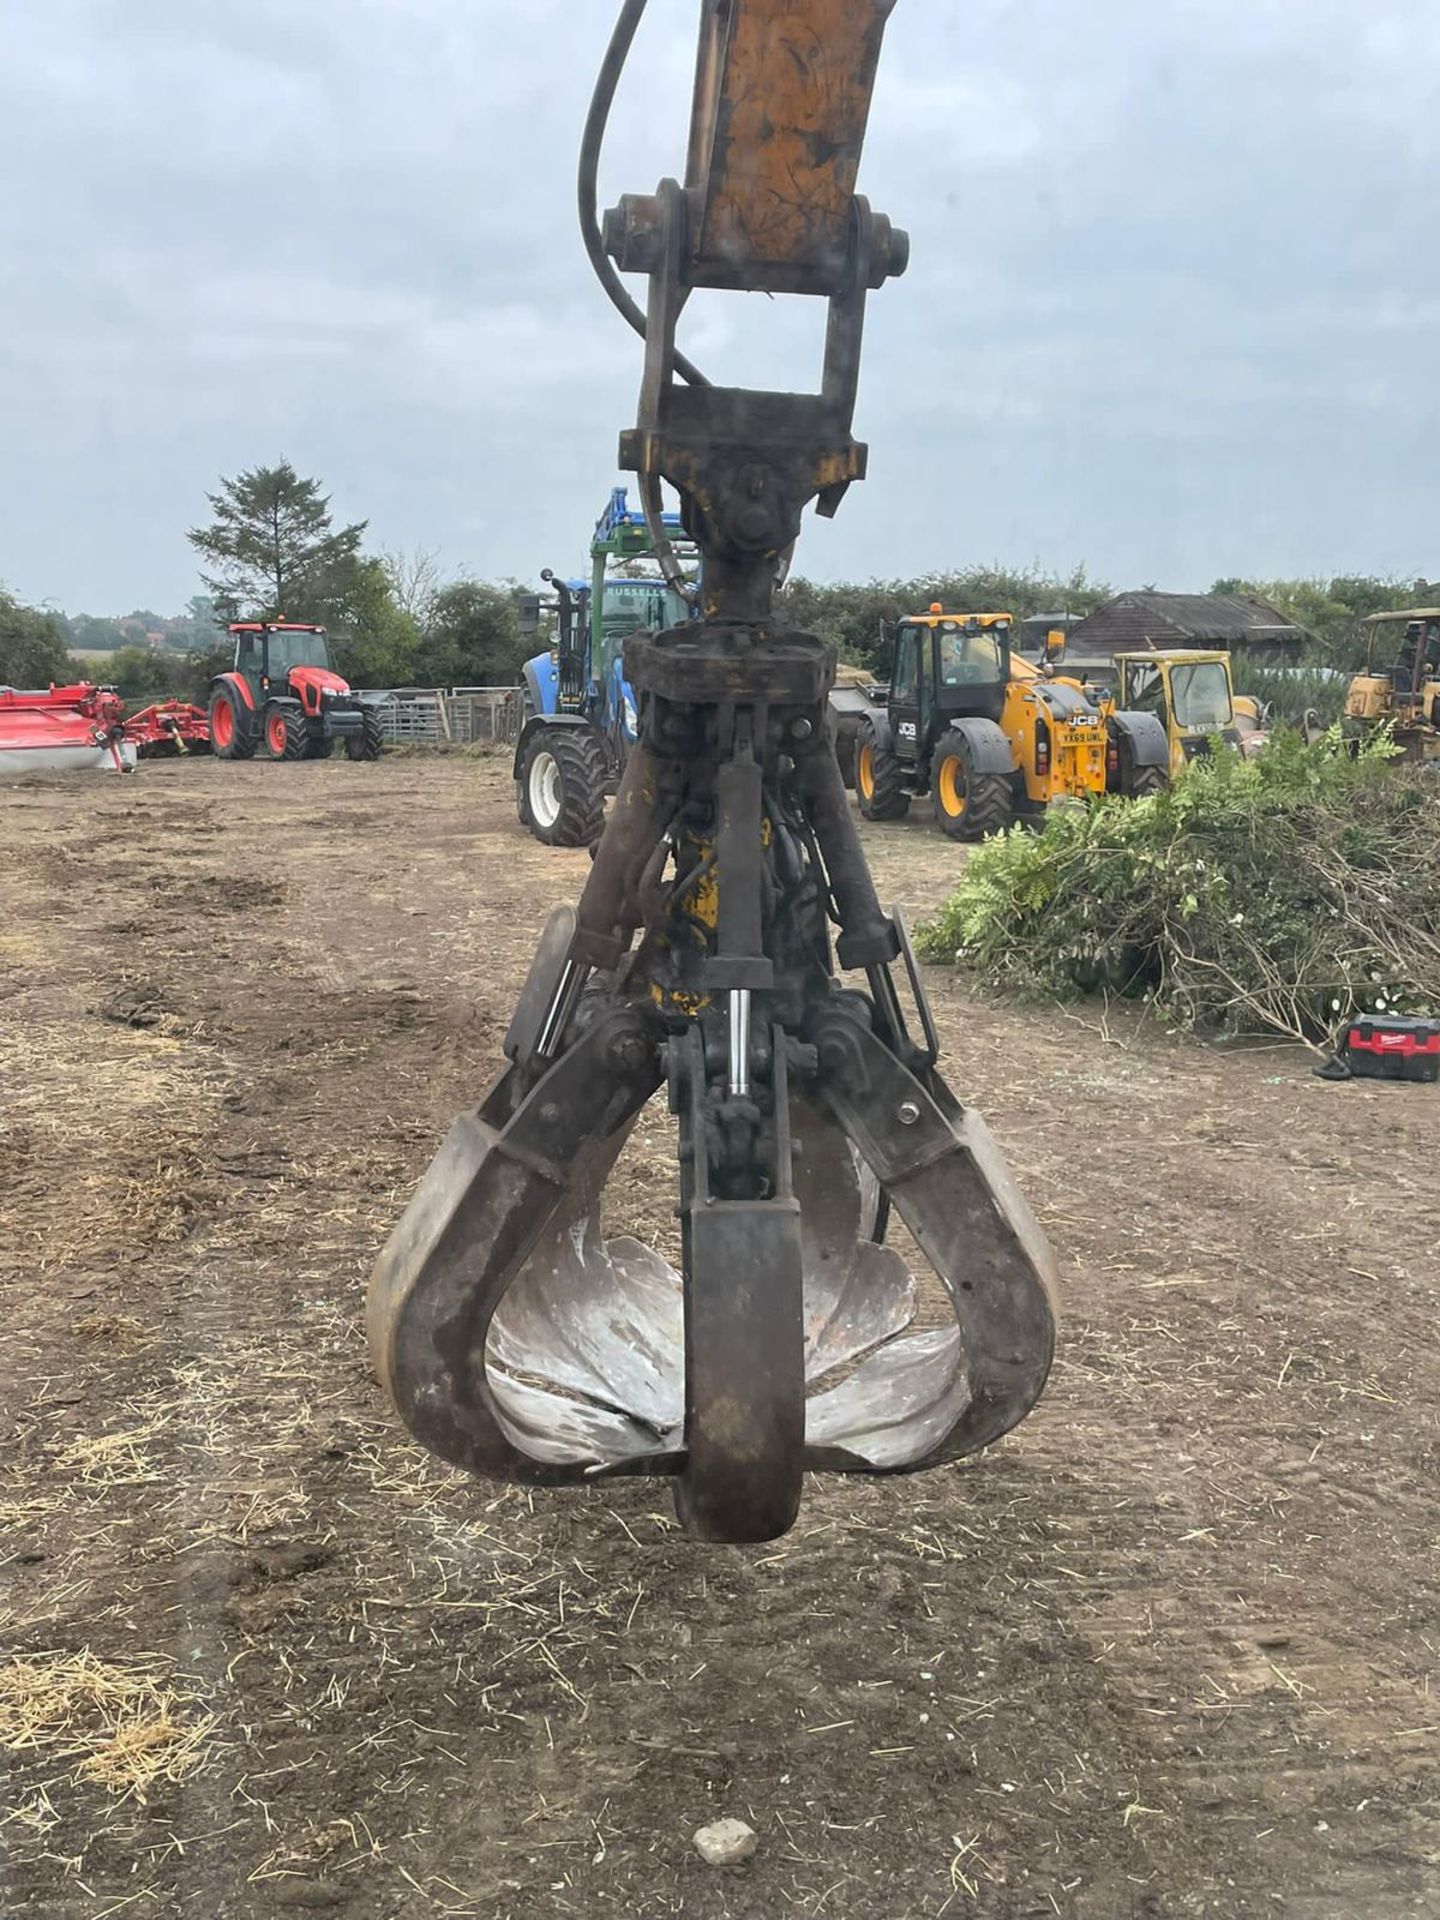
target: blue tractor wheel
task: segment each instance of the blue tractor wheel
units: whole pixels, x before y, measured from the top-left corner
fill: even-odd
[[[548,845],[570,847],[588,846],[598,841],[602,829],[609,765],[603,742],[590,727],[542,727],[536,730],[525,750],[519,778],[519,810],[522,821],[539,840]]]

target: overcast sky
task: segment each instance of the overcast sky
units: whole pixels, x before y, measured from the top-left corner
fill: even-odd
[[[593,283],[576,234],[572,182],[579,129],[615,5],[597,0],[3,0],[0,124],[0,581],[71,611],[177,610],[198,585],[186,540],[220,474],[286,457],[331,489],[339,516],[368,519],[374,548],[436,547],[447,570],[532,578],[543,564],[574,571],[611,484],[617,433],[633,416],[642,351]],[[912,235],[912,269],[872,298],[856,431],[871,444],[870,476],[829,524],[808,518],[796,570],[823,577],[891,575],[992,560],[1088,570],[1120,586],[1205,587],[1216,574],[1438,573],[1440,0],[899,0],[887,33],[860,187]],[[653,0],[620,98],[601,181],[602,205],[682,168],[697,0]],[[818,366],[820,304],[716,295],[691,304],[684,344],[713,371],[748,384],[811,386]]]

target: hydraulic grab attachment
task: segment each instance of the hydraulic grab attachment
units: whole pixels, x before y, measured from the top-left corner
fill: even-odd
[[[632,1473],[670,1475],[685,1527],[715,1541],[765,1540],[793,1524],[804,1470],[889,1473],[932,1467],[992,1442],[1022,1419],[1041,1393],[1052,1355],[1051,1254],[982,1122],[959,1105],[935,1070],[936,1039],[899,917],[881,911],[826,727],[834,651],[815,637],[776,626],[771,603],[808,501],[830,515],[866,460],[851,431],[866,295],[906,265],[907,241],[853,191],[883,28],[893,0],[704,0],[687,174],[594,220],[594,166],[610,100],[645,0],[625,0],[587,124],[580,176],[582,227],[603,283],[647,344],[637,427],[621,436],[621,465],[636,473],[657,553],[666,555],[660,481],[679,491],[684,526],[703,552],[703,618],[627,642],[640,728],[577,909],[561,908],[547,926],[504,1046],[509,1065],[477,1110],[458,1119],[381,1258],[372,1283],[369,1326],[377,1368],[409,1428],[435,1453],[478,1474],[550,1485]],[[820,392],[796,395],[711,386],[676,348],[676,320],[697,286],[811,295],[830,303]],[[664,1086],[678,1125],[682,1271],[631,1237],[604,1239],[599,1213],[605,1180],[642,1108]],[[892,1208],[934,1274],[929,1293],[944,1315],[920,1314],[921,1284],[883,1234]],[[614,268],[649,277],[643,314]]]

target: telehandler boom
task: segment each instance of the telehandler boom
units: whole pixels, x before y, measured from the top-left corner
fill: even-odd
[[[882,32],[894,0],[703,0],[687,174],[594,219],[594,172],[608,107],[645,0],[624,0],[583,138],[579,193],[586,244],[610,298],[646,338],[638,423],[620,441],[662,561],[661,480],[673,486],[703,561],[702,618],[628,641],[625,672],[638,700],[638,733],[579,902],[550,918],[504,1044],[509,1064],[476,1110],[459,1117],[374,1271],[369,1322],[376,1365],[408,1427],[435,1453],[479,1475],[551,1485],[638,1474],[671,1476],[681,1523],[713,1541],[769,1540],[793,1524],[805,1470],[892,1474],[935,1466],[998,1440],[1041,1394],[1053,1351],[1051,1253],[982,1122],[958,1103],[936,1070],[937,1041],[899,917],[880,908],[826,726],[833,649],[774,623],[771,599],[809,501],[831,515],[866,463],[851,430],[866,295],[906,266],[907,240],[854,191]],[[712,386],[676,347],[677,320],[693,288],[749,289],[825,299],[828,322],[820,391],[801,395]],[[678,1123],[682,1271],[631,1238],[601,1235],[601,1189],[642,1108],[663,1085]],[[892,1206],[934,1270],[950,1321],[916,1333],[917,1281],[881,1235]],[[648,277],[643,313],[616,270]]]

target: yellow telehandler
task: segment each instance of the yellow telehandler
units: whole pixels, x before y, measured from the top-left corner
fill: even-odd
[[[839,739],[850,735],[855,790],[862,815],[875,821],[903,818],[914,796],[931,795],[936,826],[950,837],[969,841],[1003,829],[1017,818],[1040,817],[1051,803],[1116,791],[1138,798],[1166,784],[1168,753],[1164,730],[1151,714],[1122,712],[1107,696],[1011,652],[1014,617],[1007,612],[950,613],[934,602],[927,612],[900,620],[894,639],[894,673],[889,687],[842,687],[830,694]]]

